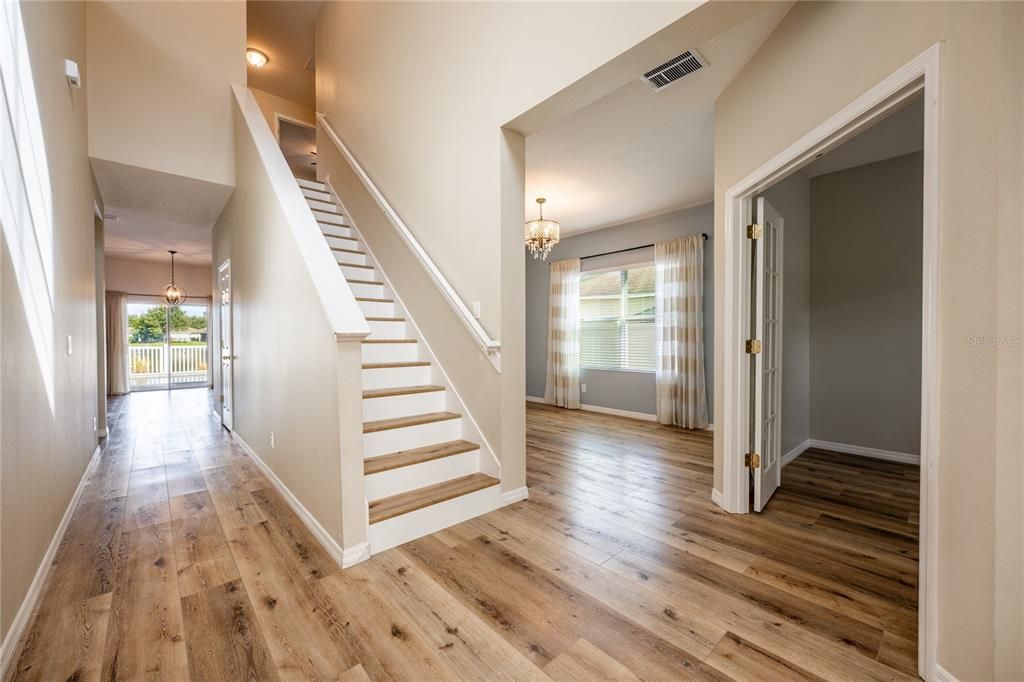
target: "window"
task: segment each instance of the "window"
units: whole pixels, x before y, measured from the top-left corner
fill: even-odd
[[[653,264],[647,263],[616,269],[582,273],[580,284],[580,355],[581,368],[654,372],[655,366],[655,271]]]

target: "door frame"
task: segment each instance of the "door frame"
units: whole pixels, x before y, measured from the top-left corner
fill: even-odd
[[[217,269],[217,283],[216,292],[217,308],[218,364],[219,380],[217,401],[220,408],[219,412],[221,425],[230,431],[234,431],[233,421],[234,413],[234,367],[235,351],[234,336],[235,322],[233,314],[233,303],[234,299],[232,265],[230,256],[220,263]],[[225,339],[223,333],[225,324],[222,282],[225,269],[228,273],[228,285],[229,293],[227,308],[229,337],[228,339],[231,371],[230,372],[230,385],[228,389],[231,403],[226,424],[224,411],[225,377],[223,352]]]
[[[722,359],[723,386],[728,387],[723,399],[723,414],[716,419],[716,438],[722,438],[722,490],[712,493],[712,499],[727,512],[749,513],[749,477],[743,461],[748,433],[748,365],[742,342],[749,337],[749,297],[745,284],[749,266],[745,230],[752,217],[752,197],[893,112],[898,106],[920,93],[924,94],[923,233],[920,524],[918,671],[926,679],[933,679],[936,667],[938,595],[936,590],[938,558],[939,375],[940,195],[940,66],[941,46],[938,42],[753,172],[725,193],[725,217],[723,234],[717,236],[723,245],[724,275],[722,338],[715,343]]]

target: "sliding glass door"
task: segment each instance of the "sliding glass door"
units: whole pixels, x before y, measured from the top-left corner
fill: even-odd
[[[128,362],[130,391],[205,386],[208,382],[208,353],[207,334],[208,306],[205,302],[171,306],[157,299],[133,298],[127,303],[128,321]]]

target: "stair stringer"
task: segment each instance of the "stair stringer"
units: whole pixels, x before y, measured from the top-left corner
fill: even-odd
[[[432,373],[437,384],[445,388],[446,410],[462,414],[463,438],[474,442],[480,445],[479,466],[480,472],[501,480],[501,464],[493,448],[480,429],[471,411],[467,408],[458,391],[432,349],[429,342],[422,333],[412,314],[404,304],[399,293],[392,285],[387,273],[378,260],[356,224],[341,198],[331,184],[328,176],[321,180],[342,211],[369,257],[376,266],[386,290],[394,299],[396,306],[406,318],[407,327],[411,332],[410,336],[421,344],[423,357],[430,360]]]

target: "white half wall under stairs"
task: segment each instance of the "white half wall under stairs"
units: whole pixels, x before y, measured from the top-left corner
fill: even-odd
[[[480,444],[479,436],[411,319],[407,315],[369,251],[326,184],[298,178],[299,185],[344,276],[347,281],[372,331],[362,344],[363,430],[365,491],[368,504],[370,553],[376,553],[499,508],[504,504],[499,487],[499,469],[493,454]]]

